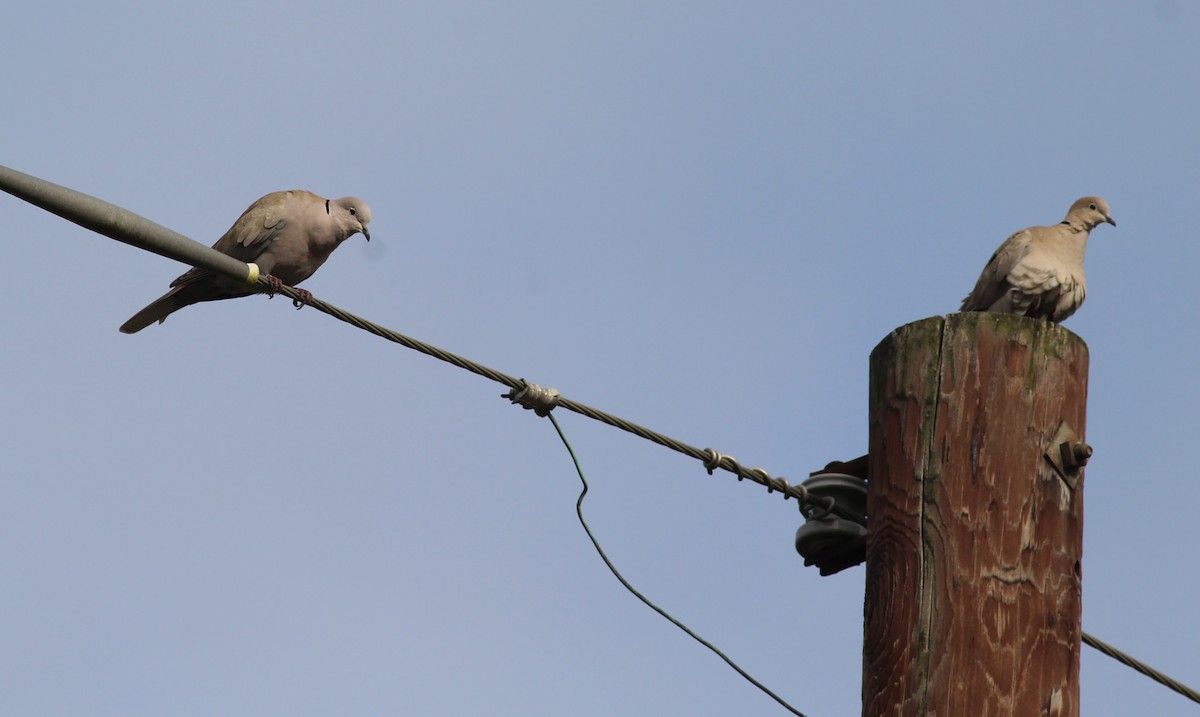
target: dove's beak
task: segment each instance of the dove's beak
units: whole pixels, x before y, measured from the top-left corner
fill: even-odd
[[[362,232],[365,238],[369,243],[370,240],[370,234],[366,226],[362,227]]]
[[[1106,215],[1105,217],[1105,221],[1111,225],[1115,227],[1117,226],[1116,222],[1111,217]]]

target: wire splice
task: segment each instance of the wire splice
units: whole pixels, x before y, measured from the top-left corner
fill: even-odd
[[[534,411],[539,417],[546,417],[557,406],[560,394],[558,390],[553,388],[543,388],[537,384],[529,383],[523,378],[519,380],[522,385],[519,389],[515,387],[500,396],[503,398],[507,398],[514,404],[520,405],[524,408]]]

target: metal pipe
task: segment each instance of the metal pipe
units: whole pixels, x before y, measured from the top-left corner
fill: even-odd
[[[251,274],[249,265],[224,254],[116,205],[91,196],[0,165],[0,189],[83,227],[127,244],[240,281],[247,281]]]

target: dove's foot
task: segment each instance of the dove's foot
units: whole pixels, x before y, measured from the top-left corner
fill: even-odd
[[[302,308],[312,300],[312,294],[308,291],[304,289],[295,289],[300,296],[299,298],[293,300],[293,306],[298,310]]]
[[[273,298],[276,293],[278,293],[283,285],[280,279],[272,275],[267,275],[266,278],[268,285],[267,293],[269,298]]]

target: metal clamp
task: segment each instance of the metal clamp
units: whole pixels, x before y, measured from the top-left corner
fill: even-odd
[[[1081,477],[1081,470],[1087,463],[1093,453],[1092,447],[1081,441],[1070,426],[1064,421],[1060,426],[1044,455],[1054,468],[1059,477],[1067,483],[1068,487],[1072,490],[1076,488]]]

